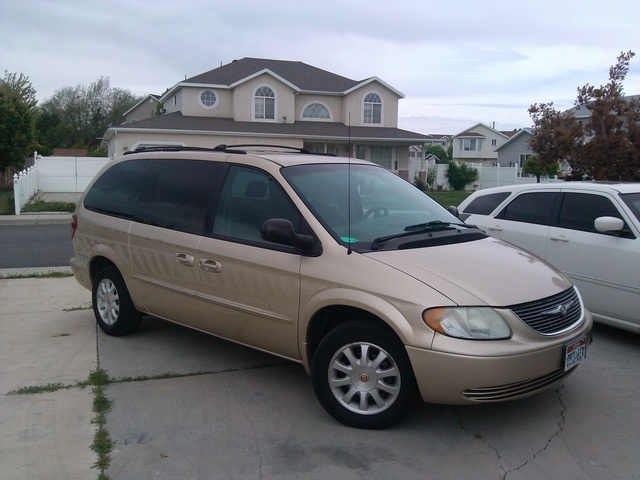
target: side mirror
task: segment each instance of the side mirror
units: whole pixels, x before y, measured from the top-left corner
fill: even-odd
[[[454,206],[449,206],[447,209],[448,212],[452,214],[457,218],[460,218],[460,216],[458,208]]]
[[[300,234],[296,232],[290,220],[278,218],[273,218],[265,221],[261,228],[261,236],[264,240],[283,245],[290,246],[307,251],[312,250],[316,245],[316,240],[312,235]]]
[[[624,227],[624,220],[614,217],[609,217],[605,216],[601,217],[595,219],[594,225],[597,231],[604,233],[611,232],[621,232]]]

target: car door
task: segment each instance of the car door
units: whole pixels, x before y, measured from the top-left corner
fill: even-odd
[[[557,208],[560,193],[552,190],[546,191],[537,190],[533,192],[524,192],[514,197],[494,218],[486,220],[483,229],[490,235],[515,244],[543,258],[545,257],[548,232]],[[473,224],[475,219],[470,218],[469,222]]]
[[[620,209],[617,199],[605,193],[594,193],[572,192],[568,190],[563,195],[557,226],[550,227],[546,259],[567,274],[578,287],[588,308],[597,316],[603,318],[607,317],[631,323],[638,323],[638,305],[640,305],[640,258],[638,245],[640,241],[631,230],[626,234],[598,232],[594,225],[595,218],[606,216],[620,218],[624,221],[627,229],[631,223],[625,212]]]
[[[196,268],[198,292],[201,303],[199,315],[204,329],[213,334],[286,357],[296,359],[300,358],[297,340],[301,255],[291,247],[273,244],[262,239],[260,231],[264,221],[270,218],[290,219],[297,230],[305,226],[301,216],[283,190],[271,176],[261,170],[249,167],[235,165],[230,168],[216,208],[211,231],[203,238],[198,247]]]
[[[190,160],[170,160],[154,159],[146,177],[141,184],[136,205],[135,217],[129,234],[132,271],[139,296],[148,312],[160,317],[197,328],[195,313],[198,309],[197,292],[195,271],[197,267],[197,248],[204,231],[208,208],[222,180],[224,163]]]

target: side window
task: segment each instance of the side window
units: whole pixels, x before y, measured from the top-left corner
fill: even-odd
[[[133,160],[120,162],[104,172],[101,177],[96,180],[84,199],[84,207],[89,210],[105,214],[128,219],[134,219],[134,209],[140,183],[147,171],[151,162],[150,160]]]
[[[259,170],[238,166],[232,166],[222,189],[214,221],[213,234],[246,241],[250,243],[259,243],[267,245],[274,245],[261,239],[261,226],[267,220],[273,218],[282,218],[290,220],[297,231],[301,230],[303,225],[302,218],[286,194],[273,178]]]
[[[575,193],[565,193],[560,212],[558,227],[597,233],[594,224],[596,218],[606,216],[623,219],[617,209],[608,198],[600,195]]]
[[[153,160],[145,179],[141,184],[135,216],[135,220],[140,222],[161,227],[199,235],[204,233],[206,214],[214,193],[218,190],[218,185],[225,167],[223,163],[189,160]]]
[[[480,195],[475,199],[465,208],[464,213],[469,214],[475,214],[488,215],[495,210],[497,206],[509,196],[512,192],[502,192],[486,195]]]
[[[541,192],[537,193],[526,193],[518,196],[507,205],[497,216],[497,218],[514,221],[543,225],[551,225],[558,198],[560,194],[555,192]]]

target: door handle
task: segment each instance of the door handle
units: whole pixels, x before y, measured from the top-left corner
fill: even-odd
[[[176,253],[175,258],[175,262],[180,265],[187,266],[192,266],[194,265],[195,259],[192,255],[184,253]]]
[[[490,226],[489,225],[488,230],[495,231],[503,231],[503,228],[499,225],[493,225],[495,226]]]
[[[569,238],[563,235],[552,235],[549,237],[550,239],[551,240],[565,242],[569,242]]]
[[[199,262],[199,265],[202,270],[213,273],[220,273],[222,269],[222,264],[215,260],[202,258]]]

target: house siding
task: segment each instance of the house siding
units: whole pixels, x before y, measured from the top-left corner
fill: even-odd
[[[520,155],[532,155],[533,153],[529,148],[528,143],[531,138],[531,135],[527,133],[523,133],[506,144],[498,150],[498,160],[501,166],[508,166],[517,165],[521,167],[520,160]]]

